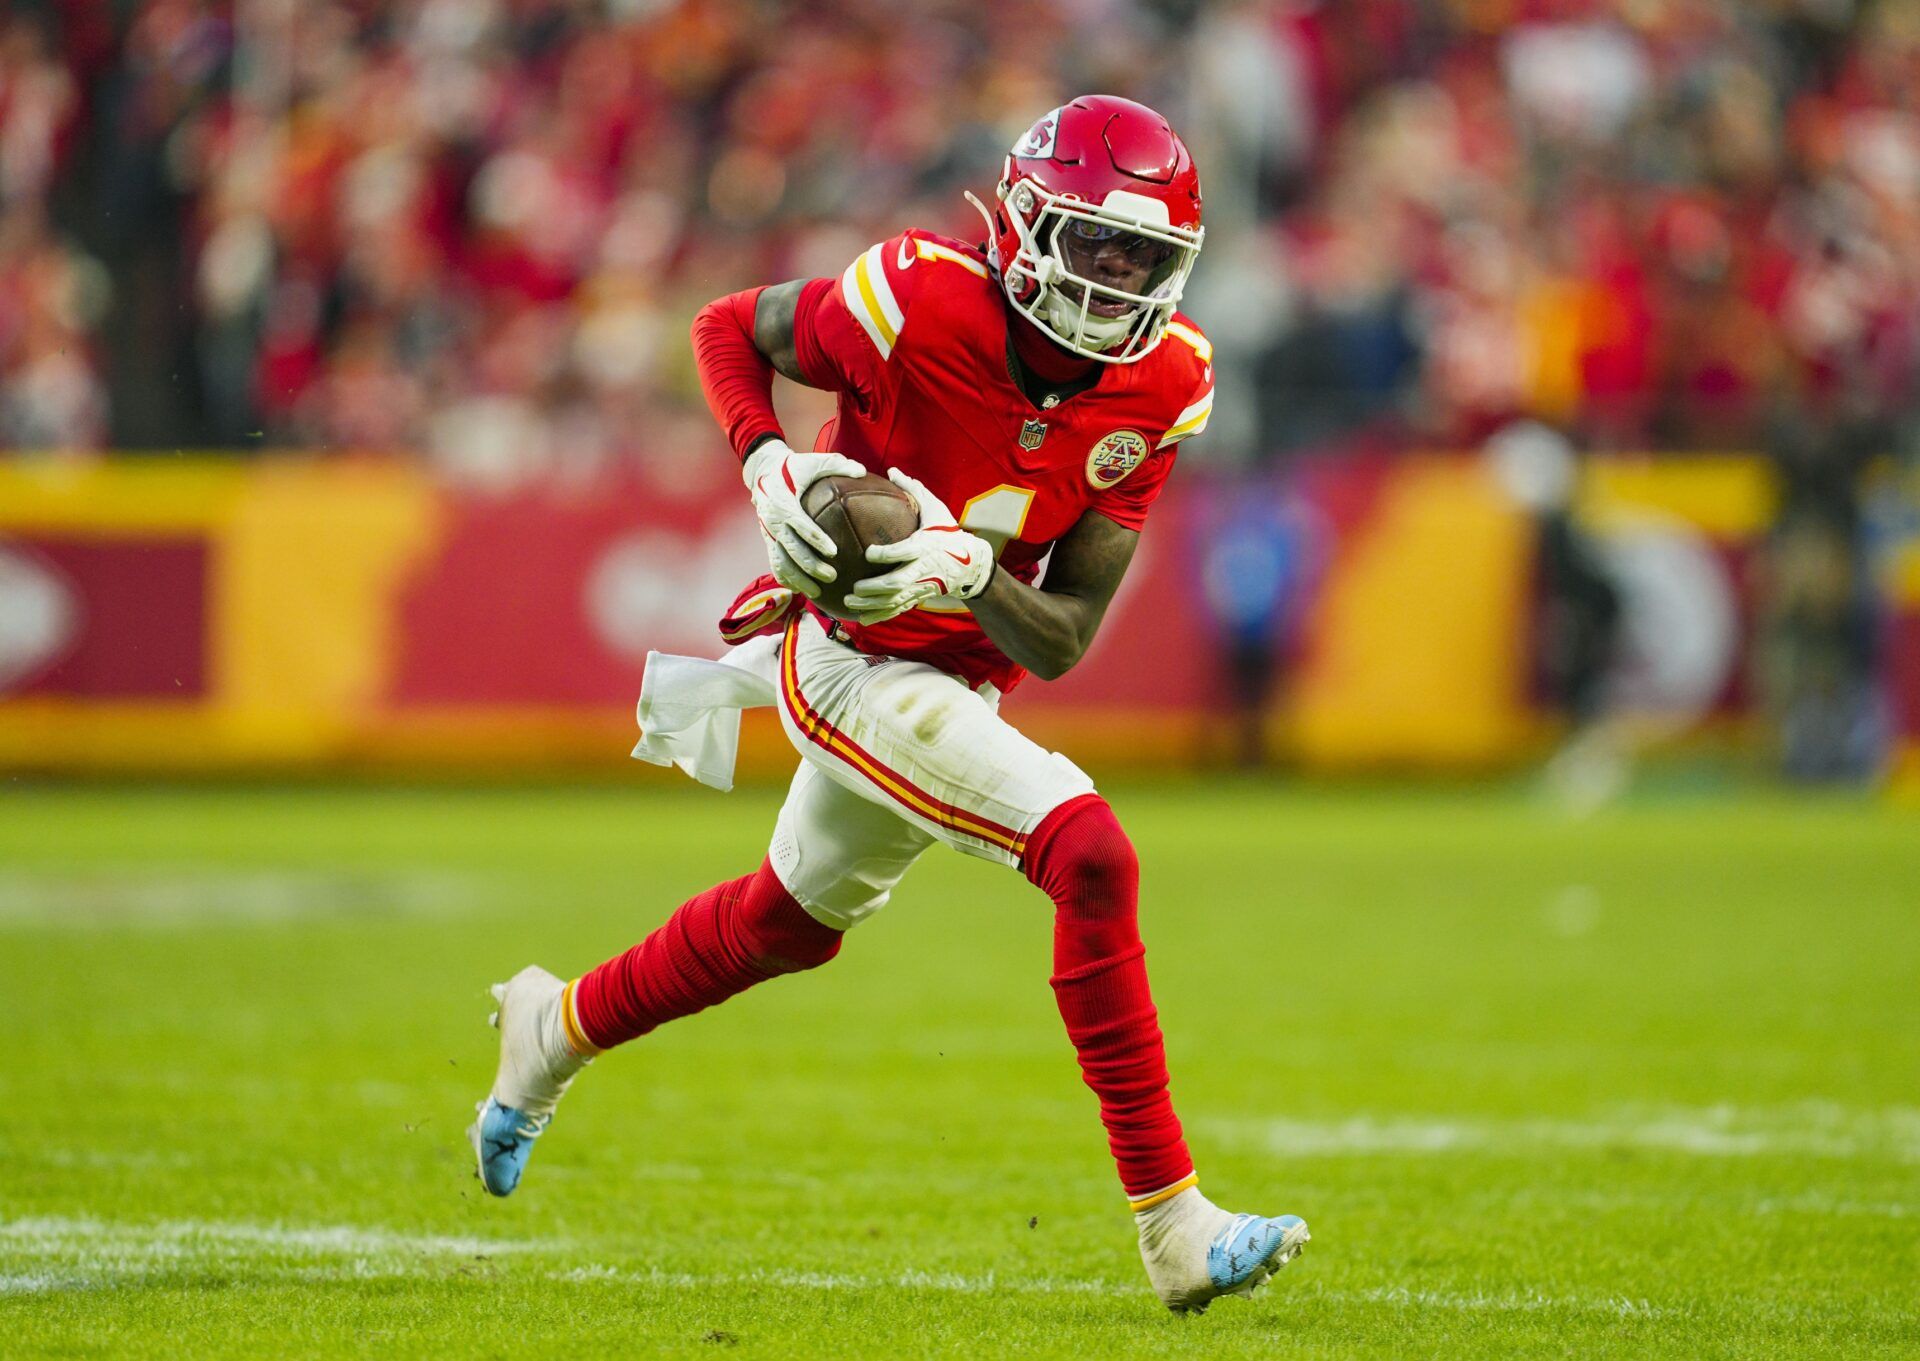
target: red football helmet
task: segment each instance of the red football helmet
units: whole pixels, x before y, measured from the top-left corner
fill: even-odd
[[[987,215],[993,261],[1012,306],[1058,344],[1087,357],[1110,363],[1135,363],[1157,346],[1176,308],[1203,241],[1199,179],[1186,147],[1161,115],[1140,104],[1112,95],[1081,97],[1046,114],[1012,147],[996,190],[997,210]]]

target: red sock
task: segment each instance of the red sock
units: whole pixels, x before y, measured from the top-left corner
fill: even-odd
[[[1192,1177],[1193,1165],[1171,1103],[1162,1037],[1151,998],[1137,922],[1139,864],[1129,841],[1104,798],[1091,793],[1053,810],[1029,838],[1025,866],[1028,878],[1048,893],[1056,906],[1053,989],[1088,1086],[1095,1092],[1124,1190],[1136,1200]]]
[[[574,1003],[582,1031],[595,1046],[604,1049],[644,1035],[659,1025],[716,1004],[769,978],[822,965],[838,953],[843,934],[811,918],[778,880],[769,862],[752,875],[715,886],[679,907],[664,924],[638,944],[582,976],[574,989]]]

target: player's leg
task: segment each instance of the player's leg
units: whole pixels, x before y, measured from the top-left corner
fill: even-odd
[[[797,747],[836,780],[961,850],[1021,869],[1055,901],[1054,991],[1086,1082],[1096,1095],[1120,1177],[1136,1215],[1142,1253],[1156,1290],[1171,1308],[1201,1309],[1218,1294],[1250,1292],[1299,1251],[1308,1231],[1297,1217],[1234,1216],[1202,1197],[1170,1097],[1162,1039],[1151,998],[1137,922],[1138,866],[1132,847],[1107,803],[1073,763],[1040,747],[1000,718],[987,700],[928,667],[901,661],[874,662],[831,640],[810,620],[789,631],[780,678],[782,719]]]
[[[573,1077],[592,1057],[680,1017],[705,1009],[770,978],[819,966],[837,955],[844,931],[880,907],[931,838],[888,812],[857,797],[803,763],[782,809],[767,860],[752,874],[716,885],[684,903],[649,937],[568,984],[537,966],[494,988],[502,1052],[496,1080],[472,1130],[482,1181],[491,1193],[504,1196],[515,1190],[532,1149]]]
[[[895,886],[932,839],[885,810],[851,795],[805,763],[797,770],[776,823],[767,858],[753,875],[718,885],[684,904],[647,939],[582,976],[568,988],[567,1018],[575,1045],[594,1054],[644,1035],[660,1025],[709,1007],[774,976],[815,968],[837,955],[844,932],[883,906]]]
[[[1310,1235],[1298,1216],[1233,1215],[1204,1198],[1170,1098],[1163,1042],[1152,1000],[1138,925],[1139,864],[1131,843],[1105,799],[1087,792],[1048,811],[1028,839],[1022,870],[1055,903],[1053,990],[1087,1084],[1096,1094],[1114,1158],[1135,1217],[1142,1257],[1156,1292],[1171,1309],[1201,1311],[1220,1294],[1250,1295],[1300,1251]]]
[[[558,1102],[580,1069],[600,1052],[644,1034],[667,1021],[699,1011],[771,977],[823,964],[838,952],[842,933],[807,916],[764,862],[754,873],[718,884],[682,904],[646,939],[569,984],[539,967],[529,967],[494,989],[502,1047],[495,1081],[471,1132],[482,1182],[491,1194],[505,1196],[516,1190],[535,1141],[544,1133]]]

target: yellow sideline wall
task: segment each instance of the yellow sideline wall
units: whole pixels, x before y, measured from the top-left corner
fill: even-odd
[[[1920,539],[1902,545],[1889,563],[1885,590],[1894,615],[1907,632],[1910,647],[1920,652]],[[1895,751],[1889,774],[1890,791],[1899,802],[1920,808],[1920,726],[1904,733]],[[1905,684],[1920,688],[1920,674],[1907,674]],[[1920,694],[1906,696],[1909,707],[1920,708]]]
[[[1499,492],[1478,460],[1417,456],[1406,461],[1385,488],[1377,509],[1339,550],[1311,623],[1305,659],[1281,714],[1282,746],[1305,768],[1330,771],[1369,767],[1471,769],[1510,764],[1538,744],[1540,726],[1525,697],[1524,633],[1532,542],[1527,522]]]
[[[207,554],[206,683],[199,696],[105,700],[27,695],[0,699],[0,766],[16,769],[195,771],[301,766],[332,757],[375,707],[384,689],[395,596],[402,571],[432,546],[436,492],[424,475],[407,465],[382,461],[327,463],[290,459],[245,463],[210,456],[79,464],[44,462],[0,463],[0,545],[46,535],[66,540],[200,540]]]
[[[452,518],[446,494],[417,465],[399,460],[263,458],[247,462],[210,456],[77,462],[0,461],[0,546],[30,553],[37,538],[95,542],[173,540],[203,543],[206,559],[204,684],[199,693],[117,700],[0,690],[0,770],[159,773],[373,770],[491,774],[601,772],[612,778],[667,778],[624,758],[634,732],[629,704],[395,704],[393,697],[405,588],[441,552]],[[1539,753],[1552,734],[1524,693],[1531,531],[1473,458],[1415,454],[1397,463],[1369,511],[1339,543],[1308,627],[1304,661],[1270,719],[1275,749],[1304,769],[1327,772],[1385,769],[1456,771],[1501,768]],[[1619,460],[1590,467],[1579,508],[1591,520],[1653,512],[1736,541],[1759,533],[1772,514],[1768,477],[1757,459],[1730,457]],[[1229,722],[1203,703],[1135,712],[1118,684],[1092,702],[1021,705],[1022,727],[1102,770],[1177,768],[1207,762],[1228,748]],[[766,715],[748,714],[741,777],[778,777],[793,759]],[[1889,591],[1920,617],[1920,546],[1910,546],[1894,566]],[[1898,759],[1898,785],[1920,800],[1920,749],[1910,743]],[[1178,571],[1179,554],[1168,552],[1160,572]]]

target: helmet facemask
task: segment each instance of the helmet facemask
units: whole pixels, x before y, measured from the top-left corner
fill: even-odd
[[[1074,353],[1107,363],[1135,363],[1157,346],[1178,305],[1204,236],[1204,229],[1168,226],[1165,204],[1145,196],[1115,190],[1099,205],[1071,196],[1049,194],[1027,179],[1011,185],[1003,179],[997,192],[1020,245],[1013,258],[999,263],[1011,305],[1051,339]],[[1094,276],[1102,259],[1130,267],[1119,276],[1130,288]]]

